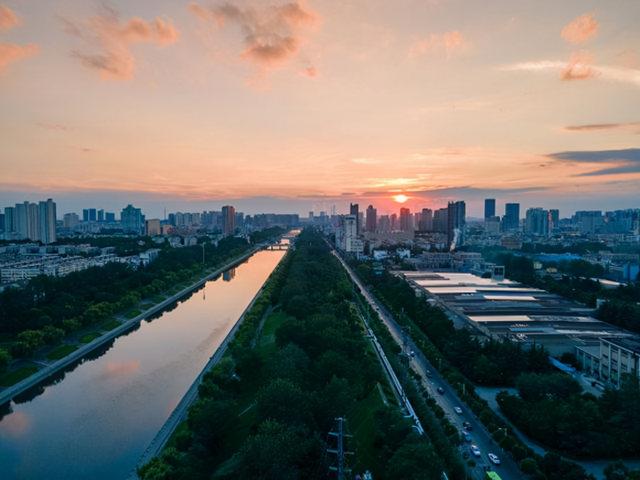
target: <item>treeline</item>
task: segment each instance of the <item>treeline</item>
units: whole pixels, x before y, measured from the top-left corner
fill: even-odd
[[[355,436],[347,440],[349,449],[356,452],[351,464],[355,471],[369,469],[375,478],[398,479],[439,479],[443,466],[432,445],[423,437],[417,435],[397,407],[381,404],[378,385],[386,383],[376,357],[363,334],[361,322],[353,305],[353,289],[344,271],[317,233],[303,230],[296,242],[296,250],[288,253],[281,267],[271,276],[260,300],[251,311],[251,322],[244,325],[225,358],[203,380],[197,401],[190,410],[187,421],[179,429],[171,445],[138,472],[143,480],[194,479],[326,479],[333,460],[326,450],[336,446],[328,432],[334,428],[336,417],[346,416],[349,432]],[[269,304],[276,306],[277,312],[268,315],[264,328],[274,333],[255,334],[262,315],[268,312]]]
[[[23,288],[9,288],[0,293],[0,335],[10,343],[11,354],[15,357],[28,356],[44,345],[57,343],[67,334],[86,326],[107,320],[115,314],[136,306],[141,300],[166,291],[202,272],[206,268],[219,266],[229,259],[247,250],[250,246],[245,239],[230,237],[220,241],[217,246],[205,245],[206,264],[202,265],[202,246],[163,250],[155,261],[145,267],[135,268],[127,264],[113,263],[73,273],[63,277],[40,276],[33,279]],[[0,367],[4,355],[0,355]]]
[[[517,461],[526,478],[538,480],[584,480],[592,477],[586,474],[582,467],[553,453],[548,453],[542,458],[521,442],[509,426],[477,394],[469,378],[478,383],[484,382],[495,385],[512,385],[520,374],[530,372],[549,372],[551,368],[546,353],[542,348],[524,351],[509,342],[490,342],[480,345],[465,332],[457,332],[451,321],[440,308],[429,305],[424,297],[418,296],[406,281],[385,271],[379,274],[374,273],[369,263],[353,262],[360,277],[371,286],[376,295],[389,309],[400,324],[411,336],[418,347],[480,419],[495,441]],[[505,369],[497,373],[496,369]]]
[[[597,299],[603,299],[607,301],[598,309],[596,314],[597,318],[611,324],[636,332],[640,332],[640,283],[619,286],[613,289],[605,288],[597,281],[586,278],[581,278],[571,275],[564,276],[560,281],[548,275],[539,278],[535,273],[532,260],[526,257],[505,253],[495,256],[495,261],[502,263],[505,267],[506,276],[511,279],[534,287],[543,289],[562,296],[585,304],[595,308]]]
[[[555,372],[554,374],[522,374],[517,381],[518,396],[502,392],[496,397],[501,409],[523,432],[535,440],[549,447],[576,457],[595,458],[613,458],[636,457],[640,449],[640,387],[637,379],[628,378],[619,390],[607,389],[600,398],[583,392],[581,387],[572,377]]]
[[[277,237],[285,233],[286,230],[280,227],[276,226],[250,233],[250,238],[252,244],[258,244]]]

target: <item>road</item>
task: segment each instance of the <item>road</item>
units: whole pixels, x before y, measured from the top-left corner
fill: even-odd
[[[351,269],[334,250],[333,252],[336,256],[371,307],[376,311],[395,341],[402,349],[404,345],[415,352],[415,356],[411,360],[410,364],[413,370],[418,373],[424,386],[437,403],[444,411],[450,422],[462,432],[464,420],[472,425],[471,435],[473,444],[477,445],[481,452],[481,457],[477,458],[470,455],[478,464],[473,470],[472,475],[478,479],[483,479],[483,467],[492,465],[486,455],[491,452],[499,456],[501,460],[501,465],[491,467],[500,475],[503,480],[520,480],[523,476],[515,462],[494,441],[484,426],[466,404],[460,400],[455,390],[446,382],[418,348],[410,337],[403,334],[401,327],[397,324],[393,316],[369,291]],[[465,443],[460,448],[462,452],[466,451],[470,453],[469,448],[470,443]],[[457,407],[462,408],[462,414],[458,414],[453,410]],[[444,390],[443,395],[437,392],[438,386]]]

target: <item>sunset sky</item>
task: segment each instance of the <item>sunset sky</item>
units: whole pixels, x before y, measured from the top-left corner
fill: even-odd
[[[103,2],[72,0],[0,0],[0,205],[52,196],[59,204],[59,213],[91,205],[117,210],[130,201],[159,216],[163,210],[216,208],[230,200],[245,212],[329,210],[334,203],[340,212],[350,200],[378,204],[380,212],[398,208],[391,195],[404,192],[411,208],[436,207],[451,199],[467,200],[471,215],[480,215],[480,198],[497,197],[499,214],[505,201],[519,201],[526,206],[559,207],[563,216],[576,209],[640,207],[640,1],[532,0],[309,0],[304,2],[136,0]]]

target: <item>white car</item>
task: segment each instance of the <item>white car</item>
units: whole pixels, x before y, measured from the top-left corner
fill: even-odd
[[[481,452],[479,448],[475,445],[474,444],[470,446],[470,450],[472,454],[476,457],[480,457],[481,456]]]
[[[488,453],[488,457],[491,462],[496,465],[500,465],[501,462],[498,456],[492,453]]]
[[[454,410],[457,414],[462,415],[462,413],[463,413],[461,408],[456,406],[455,408],[454,406]]]

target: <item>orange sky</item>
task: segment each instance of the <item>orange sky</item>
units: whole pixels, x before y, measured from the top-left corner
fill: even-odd
[[[150,0],[109,2],[0,0],[0,168],[0,203],[51,194],[75,209],[80,203],[122,192],[116,198],[144,199],[151,207],[243,201],[247,210],[260,211],[269,207],[297,212],[343,204],[356,198],[392,209],[391,195],[401,192],[409,196],[409,207],[435,206],[449,199],[467,199],[473,207],[485,196],[569,210],[602,204],[602,208],[638,207],[640,187],[640,28],[640,2],[621,0],[614,6],[605,2],[579,0],[470,2],[463,0],[239,1],[235,2]]]

